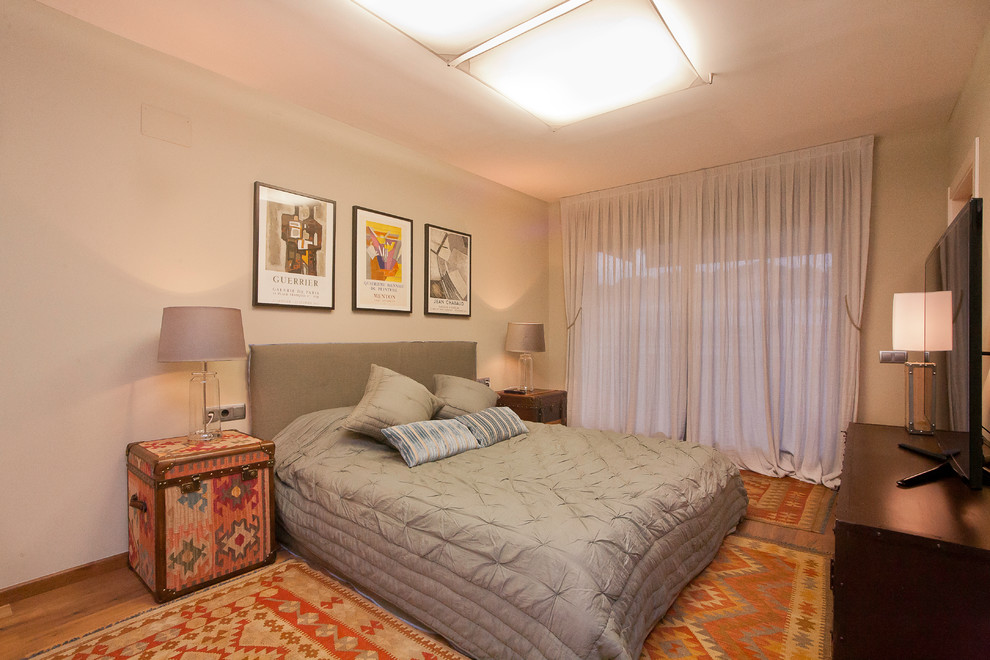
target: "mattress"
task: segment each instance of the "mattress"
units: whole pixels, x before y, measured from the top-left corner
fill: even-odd
[[[384,599],[402,614],[431,628],[464,653],[477,658],[638,658],[644,640],[686,583],[711,561],[724,538],[740,521],[748,502],[738,470],[722,453],[700,445],[660,438],[527,423],[528,432],[500,443],[409,469],[394,449],[340,427],[350,407],[303,414],[275,438],[277,523],[292,545],[365,591]]]

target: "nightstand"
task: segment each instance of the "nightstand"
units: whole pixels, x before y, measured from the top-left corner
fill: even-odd
[[[508,407],[518,414],[520,418],[526,421],[554,424],[566,424],[567,404],[567,393],[563,390],[545,390],[537,389],[527,393],[518,393],[503,391],[498,392],[497,406]]]
[[[273,444],[236,431],[224,431],[222,437],[212,442],[190,444],[185,436],[154,441],[131,443],[127,447],[128,564],[152,592],[156,601],[163,602],[273,562],[277,547],[274,539]]]

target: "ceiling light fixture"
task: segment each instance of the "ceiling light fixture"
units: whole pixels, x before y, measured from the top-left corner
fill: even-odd
[[[497,35],[454,59],[449,62],[450,66],[457,67],[472,58],[488,51],[552,20],[591,0],[568,0],[568,1],[530,19],[502,33]]]
[[[669,93],[709,82],[702,79],[665,23],[654,0],[542,0],[477,0],[468,3],[463,0],[353,0],[360,5],[427,48],[450,65],[464,71],[555,128]]]

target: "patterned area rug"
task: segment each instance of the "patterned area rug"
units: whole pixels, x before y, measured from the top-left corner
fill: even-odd
[[[273,565],[156,608],[34,657],[49,660],[65,658],[181,658],[185,659],[260,658],[346,658],[350,660],[460,660],[464,658],[445,645],[417,631],[330,578],[293,559]],[[826,659],[827,599],[827,557],[811,551],[788,548],[772,543],[735,535],[727,538],[712,564],[685,588],[664,618],[649,635],[640,660],[721,658]]]
[[[733,535],[727,538],[713,562],[683,590],[663,619],[648,637],[640,660],[681,659],[751,658],[800,660],[829,658],[832,652],[826,645],[828,621],[828,557],[813,551],[791,548],[760,540]]]
[[[337,582],[295,559],[269,566],[204,591],[153,609],[35,657],[47,660],[65,658],[80,660],[95,658],[181,658],[186,660],[318,658],[357,660],[387,659],[444,660],[463,660],[463,656],[410,627]]]
[[[822,485],[811,484],[788,477],[781,478],[768,476],[745,470],[740,470],[749,499],[749,504],[746,514],[746,518],[781,526],[819,533],[824,533],[837,492]]]

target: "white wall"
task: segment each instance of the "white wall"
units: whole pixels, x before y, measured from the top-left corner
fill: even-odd
[[[875,144],[873,194],[869,254],[861,338],[858,422],[899,425],[904,423],[904,365],[879,363],[879,350],[892,350],[891,328],[893,293],[922,291],[924,287],[924,265],[928,252],[945,227],[945,140],[943,131],[926,131],[878,137]]]
[[[248,343],[465,338],[479,343],[479,375],[489,375],[496,389],[514,383],[514,358],[501,348],[507,320],[548,320],[548,205],[270,97],[262,96],[218,77],[93,28],[29,0],[4,0],[0,41],[0,209],[0,271],[3,283],[0,328],[0,463],[3,467],[3,514],[0,520],[0,589],[126,551],[125,444],[185,433],[186,382],[191,365],[158,364],[156,350],[162,308],[171,305],[216,305],[242,308]],[[336,311],[251,308],[253,184],[256,180],[336,200]],[[414,311],[411,316],[351,312],[351,206],[365,206],[414,219]],[[473,317],[466,319],[423,316],[423,223],[433,223],[473,234]],[[190,147],[141,135],[142,103],[191,120]],[[220,367],[224,403],[246,402],[245,362]],[[552,379],[551,357],[537,356],[537,378]]]
[[[973,144],[974,138],[980,138],[980,194],[986,200],[990,195],[990,29],[988,29],[978,50],[966,84],[953,111],[948,127],[949,149],[946,175],[946,185],[956,175]]]
[[[982,255],[984,268],[982,299],[983,319],[983,350],[990,350],[990,229],[988,221],[990,215],[986,203],[990,195],[990,29],[987,29],[977,53],[973,67],[951,117],[948,128],[949,150],[946,175],[946,186],[951,182],[966,160],[976,137],[980,141],[979,172],[979,194],[984,200],[983,251]],[[982,415],[984,427],[990,426],[990,359],[983,357],[983,394]]]
[[[879,138],[876,147],[869,272],[867,282],[861,356],[859,422],[899,425],[904,421],[904,374],[902,365],[880,365],[877,351],[891,348],[891,310],[893,292],[922,291],[925,257],[945,228],[947,213],[946,191],[977,136],[981,143],[980,182],[982,197],[990,197],[990,33],[988,29],[977,53],[970,75],[947,125],[941,129]],[[986,312],[990,312],[990,286],[984,285],[984,339],[990,335]],[[984,231],[984,263],[989,265],[988,232]],[[984,403],[985,416],[990,403],[988,390]]]

